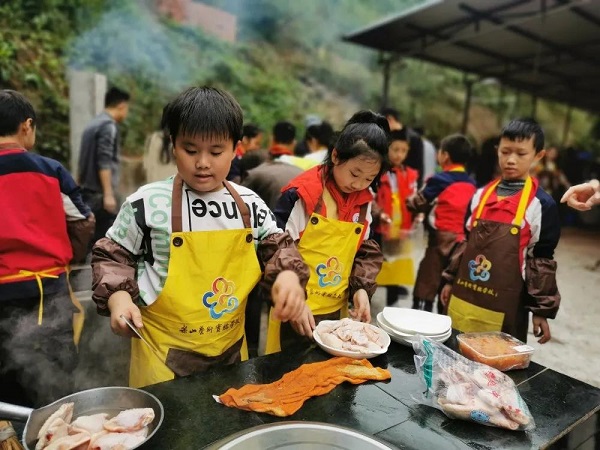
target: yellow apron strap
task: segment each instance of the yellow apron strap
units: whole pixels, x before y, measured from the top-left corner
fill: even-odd
[[[73,313],[73,340],[76,347],[77,351],[79,350],[78,345],[80,341],[85,319],[85,312],[79,300],[76,296],[73,290],[72,286],[70,282],[70,274],[71,270],[70,265],[66,267],[67,280],[67,284],[69,291],[70,298],[73,304],[79,312]]]
[[[276,353],[281,351],[281,341],[280,337],[281,323],[279,320],[274,319],[272,315],[272,311],[269,311],[269,317],[267,331],[267,337],[266,341],[265,354],[269,354]]]
[[[523,188],[516,215],[513,221],[513,225],[520,227],[523,221],[526,210],[528,205],[533,183],[531,177],[528,177]]]
[[[487,190],[483,193],[475,215],[475,221],[480,218],[486,203],[489,198],[491,194],[496,188],[500,181],[500,179],[498,179],[498,180],[489,186]]]
[[[38,325],[42,325],[43,311],[43,287],[42,278],[58,278],[58,275],[49,274],[48,272],[57,269],[53,268],[42,271],[36,272],[25,270],[20,270],[18,275],[10,276],[16,279],[20,278],[24,278],[34,276],[37,283],[40,294],[40,299],[38,311]]]

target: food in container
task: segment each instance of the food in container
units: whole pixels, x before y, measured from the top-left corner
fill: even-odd
[[[472,333],[462,333],[457,336],[460,351],[462,355],[471,360],[482,363],[502,371],[528,368],[534,348],[506,333],[500,332],[474,332]]]

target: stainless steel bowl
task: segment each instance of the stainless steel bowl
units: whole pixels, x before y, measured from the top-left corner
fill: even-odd
[[[288,449],[301,450],[329,450],[333,449],[346,450],[397,450],[397,448],[380,440],[348,428],[325,423],[296,421],[292,422],[276,423],[258,426],[234,434],[208,446],[205,450],[263,450]]]

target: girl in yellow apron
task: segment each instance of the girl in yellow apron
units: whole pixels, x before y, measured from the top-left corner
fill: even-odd
[[[107,237],[98,242],[93,250],[94,296],[101,312],[110,313],[112,330],[119,334],[130,335],[121,316],[132,319],[145,341],[132,339],[130,374],[130,386],[139,387],[202,371],[214,365],[230,364],[247,358],[244,336],[245,307],[248,295],[261,278],[266,285],[273,286],[273,300],[280,319],[297,318],[304,308],[304,285],[308,278],[308,272],[292,240],[276,226],[272,214],[258,196],[249,190],[225,181],[242,125],[241,108],[228,93],[212,88],[190,88],[168,105],[163,119],[170,130],[178,173],[174,178],[144,186],[127,199]]]
[[[406,200],[417,192],[418,171],[403,165],[409,150],[409,144],[406,134],[406,130],[397,130],[390,133],[389,157],[391,166],[390,170],[383,175],[376,197],[377,204],[382,211],[377,232],[385,259],[377,279],[378,286],[386,286],[387,294],[386,304],[390,306],[395,302],[400,294],[401,286],[413,286],[415,281],[415,270],[412,252],[413,248],[409,233],[413,226],[413,215],[406,206]]]
[[[529,312],[533,314],[532,318],[534,331],[542,344],[551,338],[547,319],[555,317],[560,299],[555,277],[556,263],[552,258],[560,233],[560,225],[556,205],[549,195],[539,188],[537,181],[528,175],[530,167],[543,156],[543,134],[538,124],[529,120],[517,120],[509,123],[502,133],[499,146],[499,159],[503,178],[492,182],[476,193],[471,204],[471,217],[466,221],[469,232],[466,242],[455,251],[451,258],[451,263],[444,275],[445,280],[453,279],[453,284],[445,286],[440,296],[442,302],[446,302],[454,327],[461,331],[504,331],[523,341],[527,339]]]
[[[310,269],[310,278],[307,287],[307,307],[302,317],[287,324],[282,324],[271,315],[269,322],[266,353],[271,353],[279,351],[300,339],[299,335],[310,337],[315,326],[320,320],[347,317],[349,301],[354,307],[350,314],[354,319],[370,322],[370,306],[369,301],[377,286],[375,280],[381,267],[382,255],[377,243],[369,237],[371,195],[369,188],[387,167],[388,133],[387,122],[384,117],[365,110],[354,115],[344,127],[335,146],[329,153],[323,164],[309,170],[295,178],[282,190],[283,194],[275,209],[278,225],[285,228],[293,238],[298,240],[298,249]]]

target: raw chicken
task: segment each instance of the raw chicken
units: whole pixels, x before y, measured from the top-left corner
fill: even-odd
[[[121,412],[116,416],[108,421],[104,425],[104,429],[108,431],[117,432],[131,432],[140,430],[145,427],[154,420],[155,414],[153,408],[136,408],[134,409],[129,409]]]
[[[58,410],[53,413],[44,423],[40,429],[38,433],[38,443],[35,448],[37,450],[44,448],[44,446],[48,444],[52,438],[52,436],[48,434],[50,427],[52,427],[57,419],[61,419],[63,421],[67,424],[71,422],[73,414],[74,403],[70,402],[71,403],[66,403],[60,406]]]
[[[68,435],[52,441],[44,450],[87,450],[91,439],[90,433],[79,433],[72,435]]]
[[[481,365],[474,370],[465,364],[457,363],[452,367],[439,374],[445,388],[439,391],[438,403],[447,414],[452,417],[486,423],[500,427],[515,430],[525,427],[529,424],[530,420],[529,416],[523,412],[520,397],[513,381],[503,373],[493,368]]]
[[[135,447],[144,441],[146,437],[144,434],[138,434],[141,430],[136,431],[138,432],[128,433],[117,433],[104,431],[99,433],[94,436],[89,446],[89,450],[126,450]]]
[[[71,423],[73,408],[73,403],[63,405],[47,420],[40,431],[40,437],[36,446],[35,450],[127,450],[135,447],[145,441],[149,432],[148,424],[154,419],[155,415],[153,408],[143,408],[124,410],[112,419],[108,420],[109,415],[105,413],[79,417]]]
[[[383,342],[381,336],[371,325],[346,318],[341,320],[333,322],[321,322],[317,328],[318,334],[324,344],[335,349],[341,350],[345,350],[362,353],[368,353],[381,350],[383,347]]]
[[[104,425],[107,421],[109,415],[105,413],[101,413],[88,416],[81,416],[79,417],[71,423],[71,430],[79,432],[87,432],[92,435],[99,432],[104,430]]]
[[[60,417],[56,417],[52,423],[46,429],[45,433],[38,441],[35,448],[36,450],[40,450],[47,446],[51,442],[57,439],[69,435],[69,424]]]

